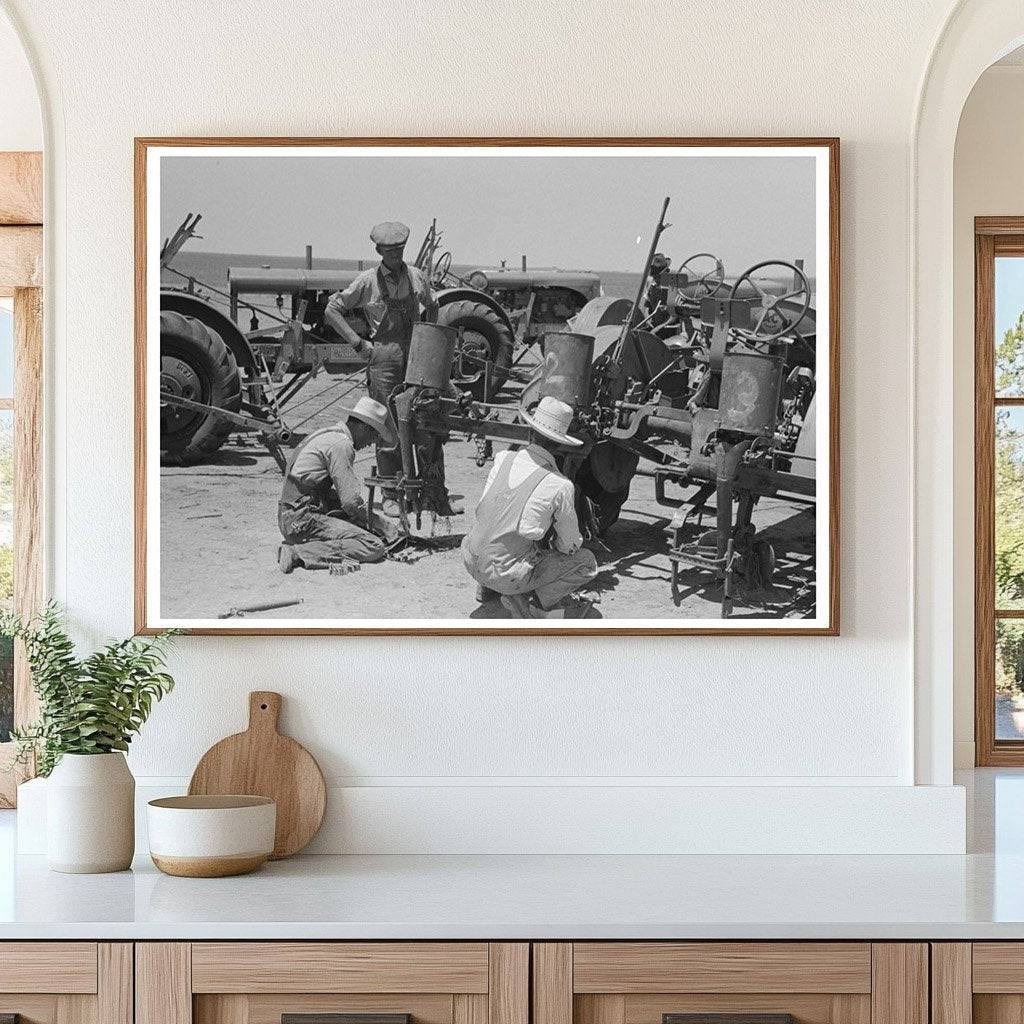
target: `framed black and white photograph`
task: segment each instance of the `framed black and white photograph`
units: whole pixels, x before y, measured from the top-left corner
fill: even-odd
[[[203,633],[837,634],[838,625],[838,139],[168,139],[136,139],[136,625],[140,633],[175,627]]]

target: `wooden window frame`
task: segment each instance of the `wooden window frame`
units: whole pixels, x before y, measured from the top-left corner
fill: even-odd
[[[42,427],[43,401],[42,266],[43,244],[42,211],[42,153],[4,152],[0,154],[0,297],[14,297],[14,386],[13,405],[17,412],[14,430],[14,608],[22,617],[33,615],[41,607],[43,587],[42,526]],[[19,645],[14,654],[14,725],[23,725],[35,718],[37,707],[24,652]],[[17,786],[32,774],[32,766],[12,767],[14,744],[0,744],[0,807],[15,807]]]
[[[995,414],[998,407],[1024,407],[1024,398],[995,398],[995,259],[1000,256],[1024,256],[1024,216],[975,217],[975,735],[976,765],[980,767],[1024,766],[1024,740],[997,740],[995,733],[995,630],[998,619],[1024,620],[1024,610],[996,610],[995,605]]]

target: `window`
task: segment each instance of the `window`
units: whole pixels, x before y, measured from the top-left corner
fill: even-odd
[[[12,607],[22,616],[31,616],[39,609],[42,595],[42,550],[41,519],[42,498],[41,443],[43,350],[42,341],[42,157],[38,152],[0,152],[0,606]],[[0,807],[14,805],[17,783],[32,771],[30,766],[12,767],[14,750],[9,741],[11,727],[34,719],[36,707],[23,650],[0,639]]]
[[[14,339],[12,299],[0,299],[0,607],[12,608],[14,595],[13,564],[14,527],[13,520],[14,443],[13,355]],[[14,655],[12,641],[0,637],[0,743],[8,742],[14,722]]]
[[[13,302],[0,293],[0,604],[15,608],[21,615],[29,615],[39,608],[41,597],[41,523],[40,428],[42,364],[41,290],[34,288],[14,288]],[[25,776],[26,768],[12,770],[13,746],[8,743],[11,726],[33,718],[34,704],[27,667],[22,653],[8,641],[0,640],[0,807],[14,805],[17,784]]]
[[[976,418],[975,422],[976,564],[975,626],[976,678],[976,760],[979,765],[1024,765],[1024,218],[978,218],[976,222]]]

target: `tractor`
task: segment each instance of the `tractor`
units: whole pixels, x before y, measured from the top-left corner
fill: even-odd
[[[282,463],[281,445],[291,438],[281,412],[319,370],[342,376],[358,371],[363,362],[323,319],[329,296],[352,282],[361,270],[314,269],[307,249],[307,268],[230,267],[226,292],[174,270],[173,259],[187,241],[195,237],[200,215],[189,215],[161,249],[161,269],[182,278],[182,286],[161,288],[161,452],[169,463],[199,462],[212,456],[236,429],[256,430]],[[528,350],[543,333],[560,327],[601,291],[598,276],[583,272],[474,270],[464,279],[451,270],[451,252],[438,253],[442,234],[433,223],[413,262],[430,275],[439,307],[438,322],[458,330],[460,340],[452,375],[456,384],[482,400],[495,395],[513,375],[526,379],[515,364],[518,352]],[[369,334],[363,313],[355,310],[348,319],[359,336]]]
[[[474,269],[463,275],[453,272],[451,251],[440,252],[442,235],[434,221],[426,234],[415,263],[430,274],[439,306],[438,323],[460,329],[461,338],[452,377],[479,398],[497,393],[526,351],[548,332],[560,329],[590,301],[601,295],[601,279],[593,272],[550,269],[528,269],[525,254],[519,270],[509,270],[503,260],[500,269]]]
[[[453,382],[480,399],[496,394],[508,380],[517,357],[546,332],[560,328],[588,302],[601,293],[600,279],[593,273],[545,270],[531,271],[520,271],[476,269],[461,277],[452,270],[452,255],[448,250],[438,255],[442,235],[433,221],[412,264],[428,274],[438,306],[437,323],[459,330],[460,340],[453,369]],[[305,302],[303,321],[317,338],[340,341],[324,320],[324,310],[332,293],[349,285],[362,270],[316,270],[235,267],[229,269],[230,317],[237,322],[241,296],[274,296],[280,310],[289,296],[289,315],[294,320]],[[277,329],[255,342],[267,360],[274,360]],[[355,311],[347,318],[357,334],[365,337],[369,329],[360,311]],[[250,331],[259,331],[259,315],[254,313],[250,322]]]

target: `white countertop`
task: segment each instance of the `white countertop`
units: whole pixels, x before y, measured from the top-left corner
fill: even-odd
[[[102,876],[72,876],[49,873],[41,857],[22,857],[0,881],[0,938],[183,939],[620,939],[867,938],[889,939],[1024,938],[1024,856],[973,855],[876,857],[532,856],[396,856],[302,857],[272,864],[252,876],[218,880],[186,880],[165,876],[141,860],[134,871]]]
[[[1024,772],[975,772],[964,780],[969,787],[971,854],[960,856],[312,856],[270,864],[257,874],[233,879],[187,880],[161,875],[147,858],[138,857],[133,871],[109,875],[61,875],[48,871],[42,856],[15,857],[13,812],[0,812],[0,939],[427,939],[1024,939]]]

